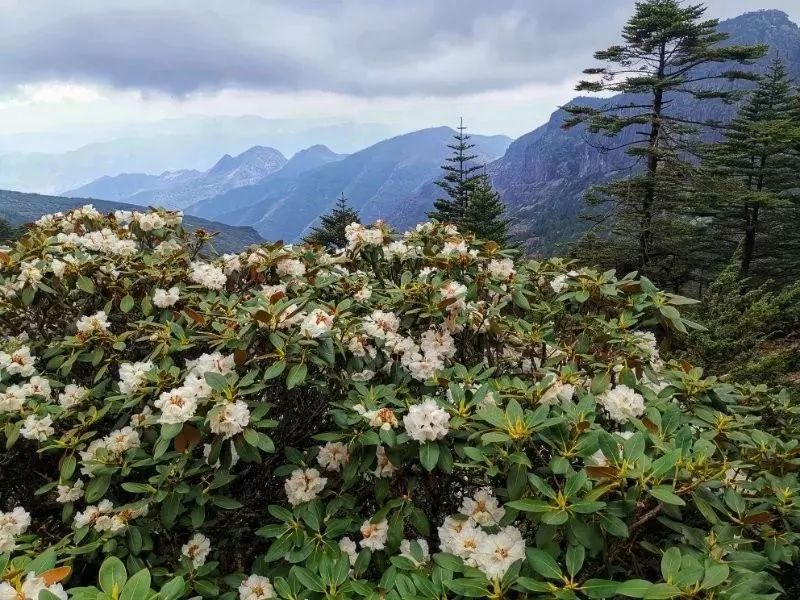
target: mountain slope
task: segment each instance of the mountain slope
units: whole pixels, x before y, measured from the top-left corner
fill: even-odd
[[[419,188],[438,175],[441,164],[451,151],[447,147],[455,132],[450,127],[438,127],[414,132],[389,139],[353,154],[338,162],[321,166],[292,179],[276,180],[256,186],[235,190],[212,200],[222,206],[236,206],[229,212],[216,215],[219,220],[233,224],[250,224],[267,238],[294,240],[299,238],[315,223],[319,216],[331,208],[340,194],[344,193],[353,207],[359,210],[364,221],[384,218],[395,211],[395,207],[415,194]],[[473,135],[472,139],[479,162],[488,162],[503,154],[511,140],[504,136],[487,136]]]
[[[214,219],[223,214],[251,205],[254,198],[258,198],[263,191],[290,181],[301,174],[323,165],[344,159],[347,155],[334,153],[324,145],[315,145],[298,152],[279,170],[270,174],[251,186],[243,186],[232,190],[220,197],[216,196],[194,203],[186,208],[187,213]]]
[[[249,115],[237,116],[199,116],[108,126],[97,123],[76,131],[63,144],[53,143],[63,136],[51,130],[45,137],[41,134],[0,134],[0,189],[32,190],[41,193],[58,193],[76,188],[105,175],[116,175],[122,173],[160,173],[166,170],[204,169],[225,153],[236,155],[257,144],[265,144],[281,150],[287,156],[313,144],[324,144],[343,152],[353,152],[399,132],[397,127],[377,124],[333,121],[329,119],[270,119]]]
[[[530,250],[543,253],[562,252],[565,244],[587,229],[588,224],[579,217],[585,206],[583,198],[588,187],[604,180],[621,176],[635,168],[634,161],[621,150],[605,152],[599,149],[610,144],[608,138],[590,135],[580,127],[567,131],[560,129],[566,113],[558,109],[547,123],[515,140],[502,158],[488,166],[494,187],[500,192],[512,219],[512,233]],[[800,78],[800,29],[782,11],[770,10],[748,13],[721,23],[719,28],[731,35],[727,43],[740,44],[770,44],[768,55],[749,68],[761,73],[776,55],[785,61],[793,77]],[[714,102],[697,102],[681,99],[679,111],[699,120],[710,119],[729,120],[735,112],[735,106]],[[592,98],[577,98],[570,102],[604,106],[610,99]],[[631,139],[629,134],[614,141],[618,146]],[[633,96],[614,96],[614,101],[631,100]]]
[[[103,199],[124,201],[141,205],[157,205],[169,208],[183,208],[197,201],[218,195],[234,188],[250,185],[279,170],[287,163],[286,158],[278,151],[270,147],[255,146],[234,157],[226,153],[214,166],[204,172],[192,171],[165,172],[158,176],[139,174],[125,174],[114,177],[104,177],[65,193],[69,195],[97,197]]]
[[[14,225],[21,225],[34,221],[45,214],[64,211],[86,204],[92,204],[101,212],[111,212],[117,210],[141,210],[140,206],[109,201],[85,198],[73,198],[50,196],[12,191],[0,190],[0,217]],[[252,227],[234,226],[186,215],[183,222],[189,230],[201,229],[211,232],[219,232],[213,244],[215,250],[221,253],[228,252],[237,252],[250,245],[261,243],[262,239]]]

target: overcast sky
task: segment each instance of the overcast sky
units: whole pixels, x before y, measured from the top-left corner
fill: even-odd
[[[569,99],[581,69],[592,64],[592,51],[616,42],[621,24],[632,13],[632,0],[287,0],[282,2],[262,0],[127,0],[0,0],[0,130],[4,134],[33,131],[64,131],[181,116],[258,114],[269,117],[307,117],[395,124],[406,130],[451,123],[462,114],[474,131],[519,135],[541,124],[557,105]],[[708,0],[708,15],[723,18],[762,8],[779,8],[800,23],[800,0]]]

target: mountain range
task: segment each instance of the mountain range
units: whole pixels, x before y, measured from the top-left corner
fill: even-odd
[[[207,170],[189,169],[166,171],[158,175],[134,173],[104,177],[70,190],[69,194],[140,204],[159,204],[182,209],[188,214],[233,225],[250,225],[267,239],[298,240],[333,204],[342,192],[366,223],[381,217],[402,230],[422,220],[441,190],[434,183],[441,175],[440,166],[449,154],[454,130],[439,126],[393,137],[347,155],[337,154],[320,143],[298,152],[288,160],[275,148],[256,146],[236,156],[225,155]],[[541,126],[513,141],[505,136],[473,135],[474,151],[506,205],[512,221],[512,233],[529,251],[544,253],[563,250],[564,244],[584,231],[587,224],[580,219],[585,191],[592,185],[635,169],[635,162],[622,150],[603,151],[608,138],[594,137],[581,128],[562,130],[565,112],[559,109]],[[761,73],[776,55],[786,62],[790,73],[800,82],[800,29],[781,11],[764,9],[721,22],[720,29],[730,35],[729,44],[769,44],[769,54],[749,68]],[[676,102],[677,109],[698,119],[727,120],[733,115],[737,107],[719,102],[696,102],[684,98]],[[571,102],[601,106],[635,97],[575,98]]]

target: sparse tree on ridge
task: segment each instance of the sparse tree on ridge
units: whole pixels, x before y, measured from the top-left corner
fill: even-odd
[[[347,200],[343,192],[338,199],[335,207],[328,213],[320,217],[321,222],[320,226],[314,227],[309,235],[303,239],[306,243],[315,244],[331,249],[336,248],[344,248],[347,244],[345,233],[345,227],[354,222],[360,223],[360,217],[358,211],[347,204]]]
[[[584,124],[590,133],[600,133],[612,138],[616,148],[625,148],[636,164],[632,175],[595,188],[590,196],[592,203],[610,203],[612,218],[606,233],[609,242],[620,246],[632,265],[650,276],[668,268],[674,260],[671,233],[657,228],[674,220],[667,215],[677,209],[673,195],[659,181],[663,171],[675,171],[685,152],[690,135],[700,128],[718,123],[693,118],[699,111],[679,112],[676,108],[675,98],[688,95],[695,107],[710,99],[732,101],[739,92],[718,86],[718,82],[757,78],[753,73],[732,69],[730,63],[748,64],[765,54],[765,46],[719,45],[729,37],[717,29],[718,19],[704,19],[705,6],[684,4],[676,0],[647,0],[636,3],[635,12],[623,28],[621,43],[595,53],[595,58],[606,65],[586,69],[584,73],[598,77],[594,80],[580,82],[575,89],[585,92],[612,92],[621,94],[602,109],[577,103],[564,108],[570,115],[564,123],[565,129]]]
[[[484,173],[480,176],[475,187],[469,197],[468,203],[461,224],[463,230],[473,234],[478,238],[484,240],[492,240],[504,246],[508,240],[508,227],[509,221],[504,217],[506,209],[497,191],[493,189],[488,176]]]
[[[482,176],[480,172],[483,166],[472,162],[478,157],[470,152],[476,146],[469,142],[470,138],[461,118],[457,132],[454,136],[455,142],[447,146],[454,151],[441,168],[445,173],[442,179],[435,183],[446,193],[446,197],[434,200],[434,210],[428,213],[429,218],[458,225],[462,222],[471,195],[480,181]]]
[[[703,164],[712,176],[721,176],[728,185],[705,186],[697,192],[699,197],[705,197],[708,208],[707,213],[712,219],[707,238],[721,261],[726,261],[740,245],[739,275],[760,279],[771,277],[784,280],[796,278],[800,264],[800,234],[797,230],[800,213],[800,198],[796,198],[800,185],[800,108],[792,92],[792,83],[781,60],[775,59],[735,118],[727,127],[722,142],[708,145]]]

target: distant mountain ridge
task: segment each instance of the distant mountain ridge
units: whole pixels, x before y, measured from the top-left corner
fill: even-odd
[[[421,130],[387,139],[337,161],[308,170],[297,177],[282,178],[280,171],[256,184],[231,190],[220,196],[186,207],[188,213],[233,224],[250,224],[267,239],[297,240],[313,226],[319,217],[333,206],[337,197],[342,193],[348,198],[349,204],[360,211],[362,220],[368,222],[392,214],[424,185],[439,176],[441,164],[452,151],[446,146],[452,142],[455,131],[447,126]],[[512,140],[508,137],[472,135],[477,163],[488,163],[503,155]]]
[[[70,198],[0,190],[0,217],[13,225],[23,225],[34,221],[45,214],[68,211],[83,204],[92,204],[102,212],[112,212],[116,210],[141,210],[143,207],[117,202],[84,198]],[[245,226],[233,226],[192,216],[184,216],[184,223],[188,230],[202,229],[206,231],[218,233],[213,242],[214,249],[219,253],[238,252],[251,245],[260,243],[264,241],[253,228]]]
[[[165,172],[158,176],[142,174],[125,174],[114,177],[105,177],[64,193],[69,196],[96,197],[100,199],[123,201],[141,205],[156,205],[174,209],[181,209],[194,202],[218,195],[234,188],[252,184],[277,171],[287,164],[287,160],[277,149],[261,146],[255,146],[234,157],[226,153],[209,169],[203,172],[192,170]]]

